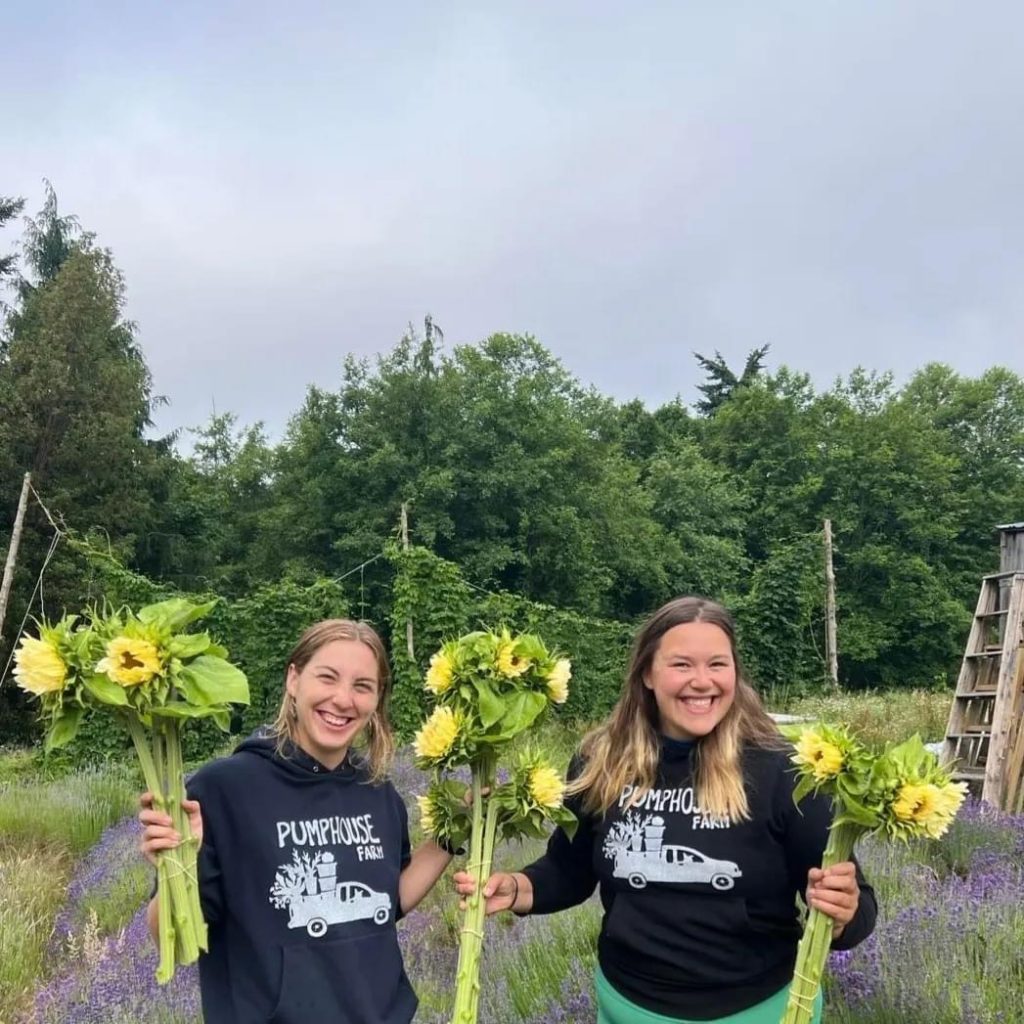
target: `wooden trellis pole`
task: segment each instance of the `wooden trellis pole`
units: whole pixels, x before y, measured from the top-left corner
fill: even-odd
[[[410,545],[408,530],[408,502],[403,502],[401,506],[400,519],[401,537],[404,550],[408,550]],[[413,631],[413,623],[411,617],[407,619],[406,628],[407,650],[410,661],[415,662]]]
[[[830,519],[824,519],[824,530],[826,591],[826,650],[832,689],[839,690],[837,650],[837,637],[835,581],[833,558],[832,524]]]
[[[25,472],[19,502],[14,522],[0,590],[0,640],[2,640],[4,623],[10,594],[12,588],[15,565],[23,527],[31,484],[31,473]]]

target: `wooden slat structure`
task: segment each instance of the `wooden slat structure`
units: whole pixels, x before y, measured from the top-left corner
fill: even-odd
[[[984,577],[954,696],[943,749],[943,761],[954,766],[954,778],[967,781],[973,791],[990,804],[1016,813],[1024,800],[1024,522],[1001,526],[1001,571]]]

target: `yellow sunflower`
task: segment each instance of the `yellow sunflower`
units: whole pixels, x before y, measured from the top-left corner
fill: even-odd
[[[507,640],[499,646],[496,659],[496,665],[499,673],[506,678],[515,678],[521,675],[529,669],[532,663],[530,659],[519,656],[515,653],[515,641]]]
[[[25,636],[15,654],[15,667],[13,673],[20,688],[37,696],[62,689],[67,679],[67,666],[54,644],[46,640]]]
[[[419,806],[421,826],[428,835],[433,835],[436,829],[436,824],[434,814],[434,805],[429,795],[421,795],[416,797]]]
[[[528,789],[533,800],[541,807],[554,808],[561,806],[564,792],[564,784],[556,771],[549,766],[541,764],[532,769],[529,776]]]
[[[568,684],[571,677],[571,663],[567,658],[557,660],[546,680],[546,687],[549,697],[553,703],[562,704],[567,700],[569,692]]]
[[[807,730],[800,737],[796,745],[796,753],[792,759],[795,764],[809,766],[816,780],[824,781],[838,774],[842,770],[844,762],[843,755],[839,748],[826,740],[813,730]]]
[[[106,657],[99,662],[96,667],[97,672],[106,674],[109,678],[125,687],[133,686],[147,682],[161,671],[162,665],[158,650],[150,641],[140,638],[120,636],[110,641],[106,648]]]
[[[437,707],[423,726],[415,735],[413,743],[415,752],[422,759],[440,759],[450,752],[458,736],[459,728],[459,720],[451,709],[446,707]]]
[[[941,837],[949,827],[964,799],[965,783],[949,783],[941,787],[931,783],[907,783],[902,786],[892,806],[893,815],[901,821],[915,825],[927,836],[934,839]]]
[[[430,666],[426,674],[425,683],[426,689],[437,695],[441,695],[451,687],[453,680],[453,672],[454,668],[451,658],[442,651],[434,654],[430,660]]]

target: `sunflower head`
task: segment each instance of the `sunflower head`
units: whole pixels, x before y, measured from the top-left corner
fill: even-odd
[[[68,673],[68,667],[52,638],[40,638],[24,637],[14,656],[15,666],[13,673],[19,687],[37,696],[59,691],[65,686]]]
[[[558,773],[549,765],[541,763],[537,765],[530,771],[528,779],[528,787],[531,798],[541,807],[548,808],[556,808],[561,806],[564,793],[564,784]]]
[[[507,679],[517,678],[530,669],[533,660],[523,656],[517,652],[517,642],[506,633],[502,637],[497,647],[495,663],[498,674]]]
[[[430,660],[430,665],[425,678],[425,685],[426,689],[438,696],[448,691],[451,687],[453,682],[454,666],[451,656],[443,650],[434,654]]]
[[[804,730],[796,744],[796,752],[792,759],[794,764],[810,772],[818,782],[823,782],[837,775],[842,771],[844,764],[843,754],[839,747],[827,740],[814,730]]]
[[[120,635],[109,641],[106,647],[106,656],[96,666],[97,672],[105,674],[114,681],[125,687],[129,687],[145,683],[161,672],[163,666],[158,650],[152,642],[143,638]]]
[[[416,797],[419,808],[421,825],[425,833],[432,836],[436,830],[435,810],[434,804],[429,794],[427,795],[421,795]]]
[[[422,727],[415,735],[413,744],[416,755],[423,760],[439,760],[445,757],[452,749],[458,737],[460,722],[455,713],[449,707],[437,707]]]
[[[949,782],[942,785],[931,782],[907,782],[901,786],[892,805],[892,814],[910,833],[937,839],[947,831],[965,797],[966,784]]]
[[[562,658],[557,660],[547,677],[545,683],[548,696],[553,703],[562,704],[567,700],[569,692],[569,681],[571,677],[571,664],[568,659]]]

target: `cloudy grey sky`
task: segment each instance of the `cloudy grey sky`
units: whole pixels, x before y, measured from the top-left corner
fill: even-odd
[[[317,0],[265,3],[15,1],[4,6],[0,194],[25,195],[33,211],[41,205],[43,175],[52,180],[61,204],[111,249],[128,282],[128,302],[159,391],[171,399],[158,424],[165,429],[202,423],[214,405],[279,433],[311,383],[334,386],[343,356],[389,350],[407,324],[431,312],[451,345],[501,330],[533,333],[579,378],[620,399],[695,400],[695,349],[739,362],[752,347],[771,342],[771,360],[809,371],[822,387],[859,364],[905,375],[928,360],[945,360],[969,375],[999,363],[1024,373],[1024,5],[1017,0],[863,0],[489,3]]]

